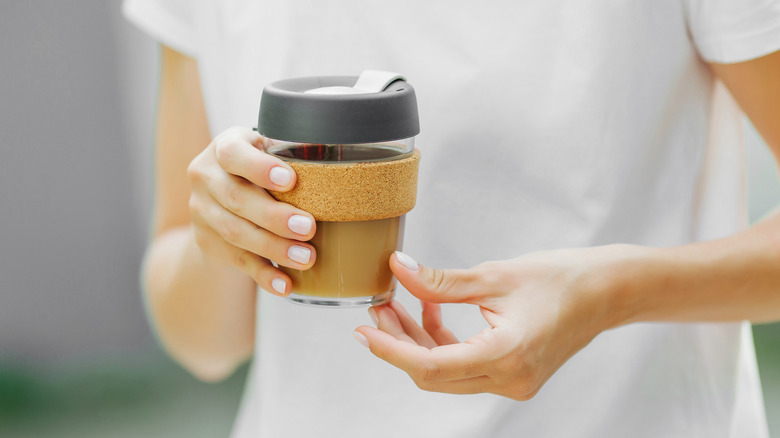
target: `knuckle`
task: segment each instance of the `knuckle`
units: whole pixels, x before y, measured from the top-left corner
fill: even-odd
[[[255,255],[247,251],[237,251],[234,256],[232,262],[234,266],[251,277],[254,282],[261,285],[264,282],[265,272],[262,268],[262,266],[258,261]]]
[[[232,136],[226,136],[215,139],[215,152],[218,162],[221,164],[231,161],[239,152],[240,147],[239,140]]]
[[[454,290],[458,288],[465,287],[479,279],[478,274],[473,270],[468,269],[464,270],[454,270],[432,269],[429,274],[425,276],[425,281],[429,289],[437,293],[443,294],[450,290]]]
[[[235,251],[232,262],[234,266],[238,268],[243,271],[246,271],[250,264],[249,255],[246,251]],[[251,273],[254,274],[254,272]]]
[[[232,184],[227,186],[224,190],[224,205],[227,209],[241,215],[241,213],[245,204],[245,198],[242,186]]]
[[[270,280],[267,267],[257,256],[249,252],[244,252],[245,256],[246,264],[244,268],[244,271],[249,273],[252,279],[258,284],[268,284]]]
[[[234,220],[226,219],[228,220],[221,220],[215,223],[215,231],[227,241],[231,243],[235,243],[239,241],[242,237],[243,233],[239,224]]]
[[[378,348],[375,344],[371,344],[370,349],[373,354],[378,358],[386,362],[391,363],[391,359],[390,355],[386,350],[382,348]]]
[[[434,269],[431,275],[427,278],[429,287],[436,291],[440,291],[446,289],[447,282],[445,274],[443,270],[439,269]]]
[[[441,321],[435,320],[429,320],[427,319],[423,321],[423,328],[428,332],[432,334],[445,334],[444,327]]]
[[[442,373],[440,368],[435,362],[427,362],[413,373],[412,379],[419,388],[430,392],[440,380]]]
[[[420,389],[426,391],[432,391],[433,389],[431,383],[423,380],[412,375],[412,379],[416,386]]]
[[[263,238],[258,240],[257,246],[258,254],[266,256],[272,253],[273,249],[273,244],[271,239],[267,238]]]
[[[424,368],[423,382],[434,383],[438,381],[441,375],[441,371],[439,367],[434,364],[432,364]]]
[[[196,182],[200,181],[204,179],[204,172],[200,162],[199,156],[189,162],[186,172],[188,179],[192,182]]]

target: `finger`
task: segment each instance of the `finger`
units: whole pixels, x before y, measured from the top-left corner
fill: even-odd
[[[438,345],[445,345],[454,344],[459,342],[453,333],[443,325],[441,315],[440,305],[436,303],[430,303],[421,301],[422,309],[422,321],[424,329]]]
[[[212,200],[207,205],[198,209],[200,216],[192,216],[193,223],[202,220],[205,226],[210,227],[228,243],[275,262],[282,266],[302,270],[309,269],[313,264],[316,258],[316,251],[312,245],[308,243],[285,239],[255,225],[248,221],[229,212],[216,202]],[[194,196],[190,202],[198,202]]]
[[[386,305],[394,314],[396,318],[400,323],[405,333],[406,333],[420,345],[428,348],[432,348],[438,345],[434,340],[414,319],[398,301],[393,300]]]
[[[478,303],[480,298],[487,296],[491,290],[483,285],[480,277],[475,269],[432,269],[419,264],[406,254],[396,251],[390,259],[390,267],[397,279],[405,286],[407,290],[421,300],[429,302],[440,303],[448,302],[457,303]]]
[[[225,243],[221,236],[209,228],[195,227],[195,241],[205,254],[237,268],[249,276],[260,286],[265,290],[280,296],[288,295],[291,290],[291,280],[287,275],[277,269],[266,259],[243,249]]]
[[[214,148],[217,161],[222,168],[229,173],[240,176],[263,188],[280,191],[288,191],[296,184],[296,175],[292,168],[282,160],[259,149],[255,145],[262,142],[262,138],[252,131],[235,129],[226,131],[213,140]]]
[[[486,375],[490,361],[495,356],[491,350],[489,345],[483,342],[467,342],[436,347],[432,349],[428,349],[422,346],[402,341],[383,331],[367,326],[360,326],[355,330],[366,338],[370,350],[378,357],[408,373],[418,384],[422,383],[427,385],[433,383],[467,379]]]
[[[380,306],[371,307],[370,312],[375,312],[377,328],[382,331],[391,335],[401,341],[414,345],[422,345],[406,332],[393,310],[384,305]]]
[[[285,238],[306,241],[312,239],[316,231],[315,221],[312,215],[289,204],[277,201],[261,188],[243,178],[220,171],[213,174],[209,179],[207,189],[214,199],[229,211],[275,234]]]

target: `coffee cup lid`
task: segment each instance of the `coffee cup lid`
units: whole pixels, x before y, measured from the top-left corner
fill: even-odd
[[[413,87],[398,73],[368,70],[359,76],[326,76],[295,78],[276,81],[265,87],[262,94],[258,122],[258,132],[267,137],[279,140],[307,143],[342,144],[382,142],[414,137],[420,132],[416,98]]]

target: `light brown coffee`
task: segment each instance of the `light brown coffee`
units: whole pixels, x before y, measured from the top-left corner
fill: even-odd
[[[270,192],[277,200],[289,203],[312,214],[316,221],[317,231],[310,243],[316,248],[317,256],[313,267],[304,271],[280,267],[292,279],[292,301],[321,305],[365,305],[382,303],[392,299],[395,281],[388,264],[391,253],[401,249],[405,215],[415,204],[419,152],[411,150],[402,144],[338,145],[278,143],[269,147],[267,151],[287,161],[297,174],[297,185],[289,192]]]
[[[375,296],[395,289],[395,280],[389,268],[388,262],[391,255],[396,249],[402,249],[404,216],[378,220],[349,222],[330,222],[318,221],[316,234],[310,242],[317,250],[317,258],[312,268],[303,271],[280,267],[292,280],[292,286],[295,293],[302,295],[333,298],[341,298]]]

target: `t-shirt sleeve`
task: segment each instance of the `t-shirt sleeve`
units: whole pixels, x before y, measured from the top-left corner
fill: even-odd
[[[197,38],[194,7],[198,2],[187,0],[125,0],[122,5],[122,12],[127,19],[142,30],[161,43],[191,57],[197,57]]]
[[[780,0],[684,0],[687,12],[688,25],[695,45],[701,55],[707,62],[731,63],[749,60],[780,50]]]

